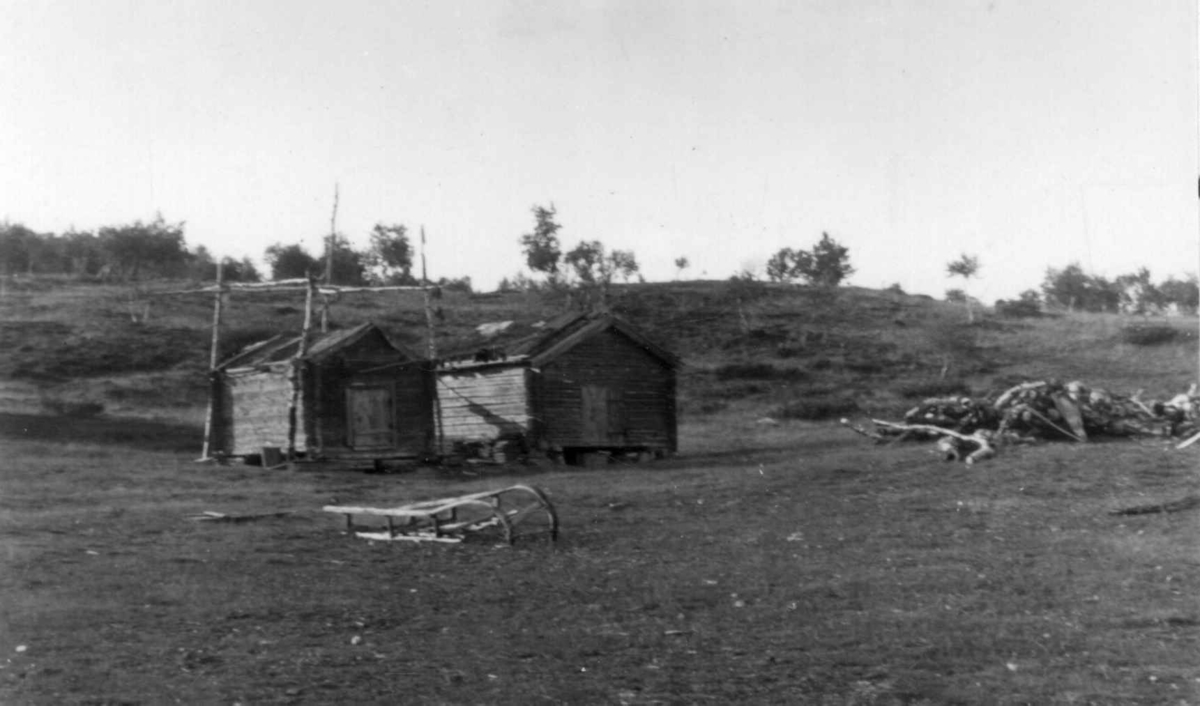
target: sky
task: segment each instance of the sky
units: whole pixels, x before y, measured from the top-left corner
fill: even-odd
[[[852,284],[936,295],[965,283],[948,278],[945,265],[963,253],[978,257],[982,270],[965,288],[986,303],[1039,286],[1047,269],[1077,262],[1090,272],[1111,277],[1147,266],[1157,280],[1199,271],[1197,7],[1193,0],[825,0],[333,1],[0,0],[0,219],[48,233],[154,219],[186,222],[186,240],[218,255],[259,259],[270,244],[299,242],[319,254],[338,187],[337,229],[361,248],[376,222],[427,229],[430,276],[470,277],[481,290],[525,268],[518,238],[533,229],[533,205],[555,205],[564,250],[585,239],[634,252],[647,280],[674,279],[676,257],[689,259],[683,278],[724,279],[744,269],[764,273],[767,258],[782,247],[811,248],[825,232],[851,250]]]

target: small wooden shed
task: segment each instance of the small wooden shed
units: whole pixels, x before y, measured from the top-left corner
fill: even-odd
[[[677,451],[676,374],[680,360],[625,321],[613,315],[571,313],[534,326],[530,334],[504,343],[502,335],[474,348],[473,352],[441,361],[437,371],[439,434],[445,452],[457,445],[513,440],[572,461],[589,452],[651,452],[659,456]]]
[[[219,365],[213,374],[209,448],[214,455],[247,457],[262,453],[264,448],[287,450],[294,439],[296,457],[308,460],[348,460],[363,461],[424,456],[432,449],[434,384],[431,364],[394,345],[382,330],[370,322],[358,326],[312,337],[301,356],[301,336],[284,334],[252,345]]]

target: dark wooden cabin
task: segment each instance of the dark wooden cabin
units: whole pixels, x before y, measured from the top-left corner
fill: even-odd
[[[300,389],[296,408],[294,441],[297,457],[308,460],[376,460],[422,456],[432,449],[434,384],[430,364],[394,345],[377,325],[369,323],[313,337],[299,361],[301,336],[282,335],[250,346],[218,366],[213,375],[213,399],[209,449],[213,455],[250,457],[264,452],[263,448],[289,450],[294,366],[298,365]]]
[[[495,339],[474,348],[472,353],[442,360],[437,371],[440,435],[444,451],[462,445],[510,440],[573,461],[590,452],[650,452],[661,456],[677,451],[676,374],[680,359],[656,344],[630,324],[610,314],[567,314],[541,324],[530,334],[506,343]]]

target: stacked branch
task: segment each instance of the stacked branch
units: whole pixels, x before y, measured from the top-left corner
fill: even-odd
[[[1177,448],[1184,448],[1200,439],[1200,394],[1195,384],[1186,392],[1164,401],[1142,401],[1141,391],[1127,397],[1098,388],[1091,388],[1078,381],[1062,384],[1056,381],[1025,382],[994,396],[977,399],[958,397],[926,399],[905,414],[903,424],[873,419],[874,431],[869,431],[844,419],[843,424],[878,443],[891,443],[904,440],[935,440],[945,460],[963,460],[969,464],[993,456],[998,446],[1008,443],[1059,440],[1082,442],[1099,437],[1131,437],[1186,438]]]

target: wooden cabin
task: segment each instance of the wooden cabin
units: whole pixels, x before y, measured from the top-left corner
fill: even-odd
[[[677,451],[676,376],[679,360],[628,323],[610,314],[573,313],[534,326],[529,334],[506,342],[501,335],[474,347],[474,351],[442,360],[437,369],[439,436],[444,452],[463,446],[509,441],[575,462],[593,452],[649,452],[661,456]]]
[[[284,334],[250,346],[218,366],[213,375],[213,401],[210,421],[209,452],[215,456],[255,457],[266,449],[287,452],[292,441],[295,372],[299,373],[294,420],[294,444],[297,458],[308,460],[342,460],[367,461],[424,456],[432,449],[434,385],[430,364],[394,345],[377,325],[366,323],[352,328],[313,336],[299,359],[301,336]]]

